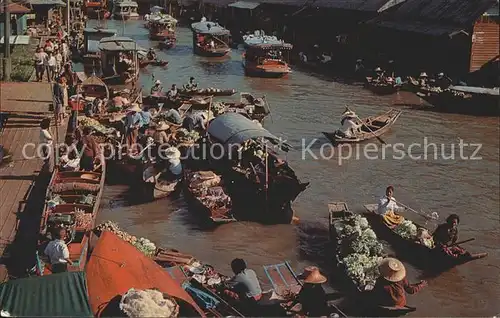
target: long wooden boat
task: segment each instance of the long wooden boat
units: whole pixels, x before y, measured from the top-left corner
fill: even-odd
[[[236,221],[232,214],[232,203],[231,198],[227,195],[222,181],[219,176],[211,171],[191,171],[185,168],[184,173],[184,177],[185,183],[184,192],[189,202],[193,203],[192,205],[193,209],[197,210],[201,215],[215,223],[226,223]],[[226,199],[219,205],[210,205],[207,199],[211,196],[217,196],[219,195],[226,196]],[[201,179],[208,179],[209,177],[213,179],[217,178],[219,181],[215,183],[212,182],[211,185],[200,189],[196,189],[195,183],[205,182]]]
[[[86,263],[91,233],[99,210],[100,202],[104,188],[105,174],[105,164],[101,164],[99,168],[92,172],[78,171],[60,171],[55,168],[47,190],[45,205],[41,220],[40,229],[41,239],[39,243],[39,255],[42,255],[45,248],[52,236],[53,231],[60,227],[67,228],[68,240],[67,244],[73,265],[67,267],[69,271],[82,271]],[[50,264],[43,264],[40,258],[37,259],[37,270],[40,275],[44,275],[51,274]]]
[[[374,78],[368,77],[366,79],[367,83],[366,84],[368,89],[374,93],[378,95],[389,95],[395,93],[401,89],[402,85],[403,84],[398,84],[394,81],[390,82],[379,82],[372,79]]]
[[[147,65],[166,67],[169,63],[169,61],[163,60],[152,60],[144,59],[139,61],[139,67],[142,68],[149,66]]]
[[[229,44],[230,40],[230,31],[216,23],[207,21],[204,21],[191,24],[191,28],[193,32],[193,49],[195,54],[205,57],[223,57],[229,54],[231,51]],[[209,44],[211,40],[215,43],[215,47],[211,48]]]
[[[426,92],[420,91],[415,93],[420,97],[435,107],[436,110],[445,112],[475,115],[498,116],[500,115],[500,88],[487,88],[463,86],[450,86],[450,88],[440,92],[434,92],[430,91]]]
[[[181,190],[182,178],[174,180],[169,181],[160,179],[156,179],[154,176],[161,172],[156,169],[154,165],[150,164],[145,167],[143,173],[143,193],[144,197],[150,200],[154,200],[164,198],[169,196],[174,193],[176,193]]]
[[[243,57],[243,64],[245,71],[245,75],[250,76],[272,78],[279,78],[291,73],[291,69],[288,64],[289,58],[289,53],[293,46],[280,40],[275,37],[262,35],[260,36],[249,35],[251,36],[244,36],[246,51]],[[283,52],[284,52],[287,57],[285,59]]]
[[[175,32],[174,28],[177,21],[169,16],[169,18],[162,18],[149,21],[149,36],[151,40],[158,41],[163,41],[167,39],[175,39]]]
[[[372,139],[380,136],[386,133],[391,128],[402,113],[402,111],[392,109],[383,114],[371,116],[366,118],[362,119],[363,125],[360,132],[354,137],[343,137],[345,136],[337,131],[332,133],[330,132],[322,132],[333,144],[350,143],[356,143]]]
[[[110,99],[110,93],[108,87],[99,77],[93,75],[85,79],[81,84],[80,88],[82,92],[85,97],[90,97],[104,99]]]
[[[103,231],[91,255],[85,270],[87,278],[89,301],[93,313],[96,317],[107,316],[121,316],[118,306],[121,296],[131,289],[156,289],[184,302],[184,306],[180,306],[179,317],[207,317],[189,294],[180,287],[164,269],[129,243],[124,241],[111,232]]]
[[[376,228],[379,232],[384,231],[388,239],[400,252],[405,257],[419,265],[423,266],[427,269],[436,270],[440,271],[486,257],[488,253],[483,253],[471,254],[471,257],[466,257],[458,259],[445,254],[441,249],[427,246],[416,240],[404,238],[395,232],[394,228],[390,228],[383,220],[382,216],[376,213],[378,208],[377,204],[368,204],[364,206],[367,212],[366,215],[370,217],[376,224]],[[426,229],[424,226],[414,223],[417,227]]]
[[[178,89],[179,94],[183,95],[192,96],[230,96],[234,95],[237,91],[234,89],[223,89],[207,88],[203,88],[188,90],[183,88],[179,88],[181,89]]]

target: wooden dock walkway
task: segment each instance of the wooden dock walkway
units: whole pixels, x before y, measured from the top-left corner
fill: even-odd
[[[44,193],[43,184],[37,184],[42,174],[43,161],[39,158],[27,159],[23,154],[24,144],[33,143],[36,147],[39,143],[40,125],[41,119],[53,116],[48,107],[52,102],[52,96],[50,84],[46,83],[0,83],[0,112],[7,118],[0,132],[0,143],[11,155],[11,162],[2,164],[0,168],[0,246],[1,264],[6,264],[12,256],[12,251],[7,247],[13,243],[19,228],[20,219],[30,218],[33,224],[39,223],[39,219],[43,206],[43,197],[33,201],[33,189],[38,188],[38,193]],[[64,138],[65,127],[59,127],[59,140]],[[28,233],[32,241],[39,233],[33,228],[34,233]],[[25,152],[29,155],[35,154],[32,148]],[[0,280],[4,276],[0,274]]]

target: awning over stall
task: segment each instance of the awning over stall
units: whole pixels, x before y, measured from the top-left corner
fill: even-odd
[[[93,317],[88,300],[86,278],[85,273],[81,272],[67,272],[38,277],[32,277],[12,280],[0,285],[0,304],[2,311],[6,311],[13,317]]]
[[[279,145],[282,149],[286,151],[292,147],[288,144],[282,141],[282,139],[272,134],[267,130],[261,127],[254,122],[240,114],[232,113],[227,113],[219,116],[209,123],[208,131],[209,137],[216,139],[224,145],[237,144],[241,144],[248,140],[258,138],[265,138],[275,145]]]

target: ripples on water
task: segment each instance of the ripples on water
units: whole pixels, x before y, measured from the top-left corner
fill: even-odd
[[[124,186],[106,186],[103,208],[99,215],[100,220],[116,220],[125,230],[140,236],[146,236],[160,245],[174,247],[195,256],[230,274],[230,261],[235,257],[243,257],[263,277],[262,265],[290,260],[297,271],[311,263],[318,264],[328,271],[328,258],[334,255],[328,250],[327,203],[333,201],[348,201],[351,210],[361,212],[363,204],[375,202],[389,183],[396,187],[395,197],[400,201],[416,209],[438,211],[442,219],[452,212],[461,215],[461,239],[475,237],[476,241],[466,244],[472,252],[486,251],[490,253],[488,258],[461,266],[430,280],[429,286],[417,295],[409,297],[410,304],[418,307],[417,316],[490,316],[500,313],[500,300],[499,203],[499,156],[498,119],[439,113],[422,109],[422,101],[414,95],[401,93],[390,96],[375,96],[358,86],[336,83],[319,76],[295,70],[289,78],[280,80],[251,78],[244,77],[241,61],[242,51],[233,50],[230,59],[214,61],[192,55],[191,31],[186,28],[178,28],[178,46],[170,51],[159,52],[159,57],[171,61],[167,69],[149,67],[141,73],[141,83],[147,92],[151,86],[153,74],[156,79],[160,79],[166,90],[172,83],[183,84],[193,75],[202,87],[234,88],[241,92],[250,92],[266,96],[271,106],[273,116],[266,119],[264,126],[272,132],[287,139],[297,149],[286,157],[301,179],[312,182],[310,188],[300,195],[294,206],[302,221],[298,226],[285,225],[265,226],[253,223],[240,222],[209,229],[201,227],[189,212],[182,198],[171,200],[167,199],[140,205],[129,205],[130,194]],[[313,147],[315,153],[326,140],[320,132],[334,130],[345,105],[353,106],[362,118],[384,111],[393,106],[404,111],[393,130],[382,137],[388,144],[400,142],[407,144],[423,141],[424,136],[433,143],[458,144],[460,137],[469,143],[482,143],[481,161],[449,160],[348,160],[339,165],[337,155],[330,160],[302,160],[300,151],[302,138],[308,143],[317,137],[318,143]],[[146,48],[157,45],[148,41],[147,30],[142,27],[143,21],[127,21],[124,34],[137,40],[139,45]],[[409,280],[417,280],[422,274],[407,263]],[[107,27],[122,30],[122,22],[108,21]],[[418,215],[407,215],[415,221],[425,223]]]

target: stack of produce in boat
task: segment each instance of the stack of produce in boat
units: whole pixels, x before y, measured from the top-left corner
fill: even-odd
[[[401,236],[401,237],[405,239],[414,241],[418,241],[430,248],[434,248],[434,243],[433,239],[431,235],[418,235],[419,229],[416,224],[409,220],[406,219],[403,221],[394,228],[394,232]],[[423,230],[427,231],[426,229],[421,228],[420,232]]]
[[[181,128],[176,131],[175,137],[180,144],[194,144],[200,137],[199,133],[197,131],[193,131],[189,132],[186,128]]]
[[[369,290],[373,288],[376,280],[379,276],[378,265],[383,256],[383,245],[379,242],[375,233],[370,227],[367,219],[358,215],[354,215],[343,218],[334,224],[338,239],[337,252],[337,257],[338,261],[344,268],[347,274],[353,281],[360,290]]]
[[[192,194],[206,207],[211,210],[229,207],[231,204],[231,198],[223,191],[221,177],[210,171],[199,171],[188,174],[188,186]]]
[[[102,125],[100,122],[92,118],[84,116],[78,116],[78,120],[79,124],[80,125],[84,127],[90,127],[96,131],[104,135],[110,135],[115,133],[116,129]]]
[[[93,218],[93,215],[90,213],[86,213],[83,211],[75,211],[76,225],[77,228],[88,228],[91,226]]]
[[[151,257],[155,255],[156,249],[156,245],[147,239],[142,237],[138,239],[136,236],[133,236],[122,230],[119,227],[116,223],[109,221],[100,224],[93,230],[98,233],[105,231],[109,231],[115,234],[123,240],[130,243],[147,256]]]

